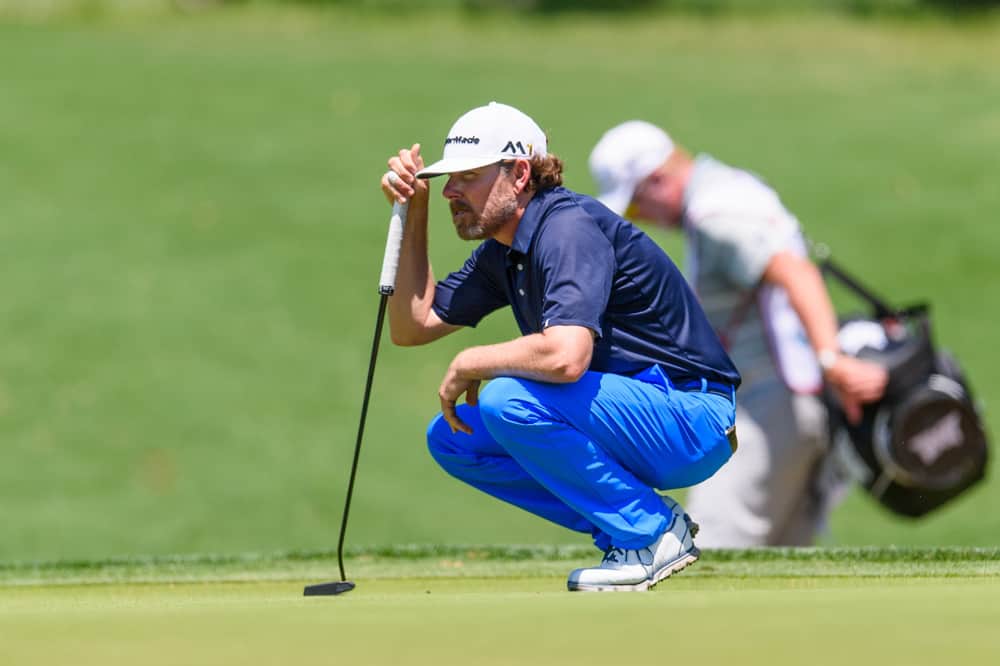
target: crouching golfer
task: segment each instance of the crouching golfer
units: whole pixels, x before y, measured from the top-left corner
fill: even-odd
[[[649,237],[595,200],[562,187],[562,161],[547,152],[546,136],[532,118],[509,106],[493,102],[460,116],[445,138],[443,159],[425,167],[417,144],[392,157],[381,185],[388,200],[410,201],[394,294],[389,301],[391,337],[397,345],[420,345],[476,323],[493,311],[509,305],[523,336],[507,342],[467,348],[452,359],[439,388],[441,412],[430,424],[427,435],[431,455],[451,475],[491,495],[568,528],[590,534],[605,556],[597,567],[574,570],[568,578],[569,590],[644,590],[698,559],[692,522],[677,503],[655,491],[687,487],[711,477],[735,452],[735,391],[741,379],[676,266]],[[428,258],[428,177],[448,175],[443,189],[458,236],[481,242],[461,268],[436,282]]]

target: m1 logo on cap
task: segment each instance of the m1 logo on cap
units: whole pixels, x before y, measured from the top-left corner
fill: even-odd
[[[518,153],[529,156],[533,154],[533,144],[527,144],[527,150],[525,150],[525,146],[519,141],[508,140],[508,142],[501,152],[504,153]]]
[[[447,137],[445,141],[445,145],[454,143],[459,144],[480,144],[480,141],[479,137],[471,136],[473,137],[457,136]]]

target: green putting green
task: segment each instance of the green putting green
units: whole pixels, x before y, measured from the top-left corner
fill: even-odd
[[[328,555],[167,558],[97,563],[19,564],[0,567],[0,661],[9,664],[291,664],[604,664],[614,662],[780,665],[898,664],[923,665],[988,663],[1000,647],[1000,635],[993,629],[1000,618],[1000,559],[996,550],[770,550],[750,552],[706,552],[701,561],[647,593],[593,594],[564,592],[565,571],[586,562],[577,551],[559,553],[539,548],[514,552],[472,547],[464,549],[419,549],[393,554],[357,553],[347,561],[358,588],[338,597],[302,597],[302,585],[317,581],[336,567]]]

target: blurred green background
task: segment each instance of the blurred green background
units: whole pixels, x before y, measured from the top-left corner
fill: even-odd
[[[331,548],[335,546],[378,302],[376,287],[389,211],[377,184],[390,154],[417,141],[434,158],[451,123],[467,109],[495,99],[523,108],[548,131],[551,150],[565,159],[568,186],[592,193],[585,157],[604,129],[633,117],[661,123],[685,146],[758,172],[777,188],[812,238],[828,243],[842,264],[894,302],[931,301],[939,340],[963,361],[996,433],[1000,359],[996,350],[1000,192],[1000,21],[995,13],[958,14],[935,2],[751,2],[743,11],[726,2],[637,2],[635,11],[564,12],[557,2],[507,2],[496,12],[467,1],[322,3],[0,0],[0,525],[0,559]],[[437,384],[450,357],[464,346],[509,338],[517,333],[507,311],[424,349],[381,349],[348,537],[349,543],[579,543],[585,539],[521,514],[446,477],[426,454],[423,431],[437,407]],[[998,545],[1000,485],[991,478],[925,521],[900,521],[856,491],[834,517],[827,544]],[[459,265],[472,247],[454,238],[441,198],[432,205],[432,259],[439,276]],[[656,233],[676,260],[684,258],[680,239]]]

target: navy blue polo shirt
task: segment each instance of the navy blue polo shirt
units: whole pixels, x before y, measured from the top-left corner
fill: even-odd
[[[739,386],[740,377],[678,268],[652,238],[592,198],[560,187],[539,191],[529,203],[519,223],[511,248],[490,238],[476,248],[462,268],[437,283],[433,309],[442,320],[453,325],[476,326],[484,316],[509,304],[522,334],[539,333],[551,325],[576,325],[586,327],[597,333],[590,370],[631,375],[658,363],[675,384],[703,379]]]

